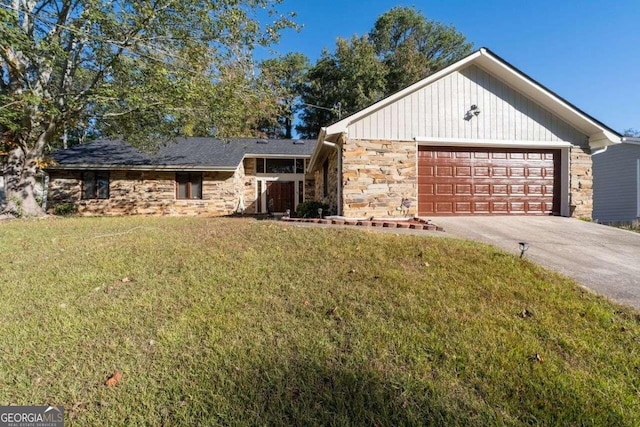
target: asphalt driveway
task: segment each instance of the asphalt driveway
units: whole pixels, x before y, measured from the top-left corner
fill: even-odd
[[[575,219],[558,217],[495,217],[441,217],[433,218],[434,223],[443,227],[445,231],[442,235],[464,238],[480,241],[498,246],[510,252],[520,254],[518,242],[524,241],[530,244],[525,256],[533,261],[569,276],[593,291],[625,304],[640,308],[640,234]]]

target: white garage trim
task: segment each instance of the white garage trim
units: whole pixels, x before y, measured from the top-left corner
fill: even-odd
[[[419,144],[425,146],[434,145],[449,146],[472,147],[483,148],[481,147],[494,148],[520,148],[543,149],[557,149],[572,147],[572,143],[564,141],[559,142],[543,141],[508,141],[475,139],[453,138],[442,138],[422,137],[418,136],[413,139]]]

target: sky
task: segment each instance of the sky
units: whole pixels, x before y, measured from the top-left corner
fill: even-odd
[[[286,31],[276,49],[279,53],[302,52],[314,63],[324,48],[334,51],[336,38],[368,34],[378,16],[396,6],[413,6],[429,19],[452,25],[472,42],[475,48],[486,47],[520,70],[598,120],[619,132],[632,128],[640,130],[640,0],[530,0],[433,0],[429,1],[345,0],[285,0],[280,9],[297,13],[296,22],[304,27],[300,32]]]

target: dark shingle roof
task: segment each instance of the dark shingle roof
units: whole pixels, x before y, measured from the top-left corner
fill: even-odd
[[[136,166],[163,167],[204,167],[211,168],[234,169],[239,165],[245,155],[250,156],[268,156],[272,155],[296,157],[311,157],[317,141],[311,140],[266,140],[243,138],[236,138],[225,140],[206,138],[189,137],[191,138],[180,138],[161,147],[157,154],[152,155],[140,152],[125,142],[117,140],[102,140],[83,145],[75,146],[69,149],[56,151],[52,155],[53,159],[58,163],[58,167],[87,166],[114,167]]]
[[[52,157],[58,164],[63,165],[109,164],[110,165],[147,165],[153,162],[152,156],[141,152],[125,142],[117,140],[102,140],[87,144],[77,145],[65,150],[59,150],[53,153]]]

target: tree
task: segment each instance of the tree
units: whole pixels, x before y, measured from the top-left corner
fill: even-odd
[[[280,30],[294,25],[289,18],[278,14],[276,7],[282,0],[230,0],[226,1],[160,0],[102,2],[94,0],[0,0],[0,142],[7,204],[6,211],[15,214],[38,215],[43,213],[34,196],[35,177],[48,149],[56,144],[59,135],[72,133],[85,126],[106,135],[126,135],[140,141],[140,145],[155,145],[160,137],[188,132],[203,132],[222,135],[238,129],[238,120],[246,120],[248,114],[236,114],[238,110],[254,108],[252,115],[259,117],[266,108],[253,97],[244,98],[255,81],[252,66],[252,54],[255,46],[266,46],[277,40]],[[263,26],[258,21],[258,15],[266,10],[274,18],[271,25]],[[226,101],[235,101],[231,108]]]
[[[298,53],[290,53],[282,57],[264,60],[260,65],[262,81],[268,85],[279,100],[280,108],[277,123],[273,126],[267,126],[266,132],[271,136],[276,137],[292,138],[293,123],[295,115],[300,107],[300,97],[305,77],[310,65],[308,58],[304,54]]]
[[[428,19],[414,8],[404,7],[395,7],[379,17],[370,33],[370,38],[375,47],[376,55],[385,65],[389,73],[387,79],[387,93],[391,93],[401,89],[427,76],[468,55],[472,50],[472,44],[467,42],[465,36],[457,31],[453,26],[448,26]]]
[[[632,129],[634,128],[630,128],[628,129],[627,129],[623,132],[623,136],[627,137],[640,138],[640,130]]]
[[[296,128],[306,137],[315,138],[321,126],[325,126],[338,118],[335,110],[330,109],[335,105],[341,105],[342,117],[351,114],[382,98],[419,80],[445,67],[469,54],[473,45],[467,42],[465,37],[453,27],[429,20],[413,8],[395,7],[378,18],[367,37],[352,37],[349,41],[339,38],[334,53],[325,51],[309,71],[302,98],[305,105],[300,116],[303,123]]]
[[[303,106],[301,116],[302,124],[296,127],[297,131],[305,138],[315,138],[321,126],[325,126],[333,121],[357,111],[378,100],[385,94],[385,81],[387,72],[383,64],[376,58],[373,44],[365,37],[353,37],[349,40],[338,38],[335,53],[324,50],[317,62],[310,70],[307,75],[307,81],[302,90],[302,96]]]

